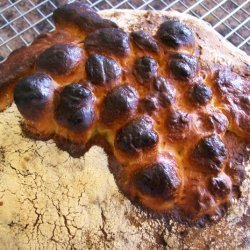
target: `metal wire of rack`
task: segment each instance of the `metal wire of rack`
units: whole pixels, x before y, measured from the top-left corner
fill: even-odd
[[[162,0],[83,0],[91,5],[95,10],[110,9],[138,9],[161,10],[175,10],[193,15],[208,22],[226,39],[239,48],[250,54],[250,0]],[[58,7],[68,2],[73,2],[73,0],[1,0],[0,3],[0,62],[4,60],[12,51],[24,45],[29,45],[37,35],[54,29],[54,25],[51,17],[54,10]]]

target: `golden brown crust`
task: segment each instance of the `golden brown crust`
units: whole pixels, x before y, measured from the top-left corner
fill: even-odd
[[[230,120],[235,118],[218,105],[220,102],[224,104],[223,100],[219,100],[213,96],[212,101],[213,105],[209,104],[210,98],[194,108],[186,101],[181,101],[183,96],[179,89],[184,89],[184,96],[188,96],[192,84],[200,81],[197,75],[204,76],[205,82],[216,93],[215,81],[217,72],[223,67],[229,68],[230,65],[224,65],[222,59],[228,52],[217,58],[204,58],[202,43],[203,39],[202,32],[198,32],[199,25],[192,24],[193,19],[170,12],[164,14],[183,20],[188,26],[189,22],[197,37],[195,48],[189,44],[182,48],[183,52],[180,57],[176,57],[172,50],[166,56],[170,61],[169,72],[162,62],[166,59],[158,55],[153,56],[160,64],[159,73],[169,80],[177,90],[176,104],[168,106],[170,116],[165,117],[162,109],[154,111],[150,114],[155,122],[152,128],[146,126],[147,137],[146,144],[139,142],[140,138],[131,141],[130,148],[116,145],[124,145],[124,139],[121,135],[117,140],[106,124],[95,125],[80,135],[68,129],[53,122],[48,124],[49,130],[45,131],[43,126],[32,123],[34,131],[47,132],[56,130],[56,134],[60,135],[77,143],[85,143],[94,135],[90,130],[95,129],[100,133],[107,134],[107,139],[114,147],[113,153],[122,166],[118,167],[121,173],[114,173],[121,188],[132,200],[139,198],[144,205],[156,211],[165,211],[171,206],[175,209],[174,204],[178,206],[189,220],[203,223],[209,220],[218,219],[224,214],[229,202],[236,193],[231,186],[238,187],[240,183],[238,181],[242,172],[230,171],[231,167],[227,160],[230,155],[224,146],[226,140],[225,130],[229,129],[226,115]],[[138,88],[139,82],[151,85],[158,69],[151,59],[152,55],[149,51],[150,58],[138,63],[138,67],[135,73],[129,68],[133,58],[125,59],[115,56],[116,61],[129,71],[122,80],[128,81],[138,92],[141,97],[147,98],[148,91],[142,87]],[[136,25],[154,33],[153,26],[157,27],[165,18],[162,13],[152,12],[131,12],[124,17],[122,12],[118,11],[114,13],[106,12],[108,16],[115,19],[121,27],[130,31],[136,30]],[[165,183],[159,186],[166,185],[171,190],[171,195],[162,195],[167,201],[162,202],[153,196],[154,192],[145,191],[145,187],[138,191],[143,184],[134,180],[129,186],[127,182],[136,178],[151,175],[148,171],[139,174],[138,170],[152,166],[152,161],[161,164],[161,170],[166,174],[166,178],[158,181]],[[231,63],[238,61],[238,67],[230,67],[245,85],[249,81],[247,60],[236,58]],[[113,82],[110,86],[98,90],[98,87],[83,83],[97,97],[94,110],[97,120],[101,102],[97,99],[101,96],[106,96],[110,89],[117,82]],[[180,78],[180,71],[174,71],[180,60],[188,61],[189,72]],[[239,135],[247,135],[247,127],[242,126],[243,122],[236,122],[233,131]],[[152,67],[142,82],[138,76],[145,77],[145,75],[139,73],[142,66],[148,63]],[[118,129],[124,128],[125,117],[110,127],[119,134]],[[62,90],[59,85],[67,83],[66,76],[61,84],[60,77],[55,80],[60,84],[56,87],[59,94],[59,101]],[[132,55],[143,56],[144,51],[132,47]],[[131,27],[128,23],[123,27],[123,21],[133,15],[133,23]],[[133,132],[138,126],[144,134],[144,125],[140,123],[134,127],[126,130]],[[129,155],[129,160],[126,150],[130,153],[135,150],[140,157]],[[143,109],[134,115],[135,119],[140,119]],[[167,131],[166,137],[158,141],[158,134],[163,134]],[[175,218],[179,218],[178,209],[172,212]],[[121,52],[128,45],[121,44]],[[218,40],[218,46],[215,41],[214,47],[219,46],[222,42]],[[228,148],[233,143],[228,139]],[[145,148],[146,153],[142,154],[140,150]],[[198,54],[199,66],[195,61]],[[228,174],[218,173],[221,169]],[[221,112],[225,116],[215,116]],[[188,58],[190,53],[195,58]],[[200,126],[200,119],[205,123]],[[170,155],[163,153],[170,150]],[[164,51],[164,45],[160,44],[161,48]],[[241,102],[234,104],[242,106]],[[242,110],[246,111],[244,103]],[[243,119],[249,115],[243,114]],[[162,122],[162,116],[167,120]],[[172,59],[177,60],[171,64]],[[134,188],[132,183],[137,183]],[[110,49],[107,53],[110,57]],[[173,164],[167,163],[163,162],[174,162]],[[157,187],[155,192],[159,194]],[[154,184],[149,181],[148,185]],[[230,55],[227,62],[230,62]],[[189,143],[192,138],[193,143]]]

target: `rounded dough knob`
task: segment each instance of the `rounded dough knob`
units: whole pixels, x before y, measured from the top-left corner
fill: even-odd
[[[93,97],[91,91],[77,83],[72,84],[67,86],[62,90],[59,102],[56,109],[55,113],[55,117],[59,124],[73,131],[80,132],[84,131],[91,126],[94,120]]]
[[[37,120],[43,113],[47,105],[53,97],[54,88],[54,84],[52,78],[46,74],[40,73],[36,73],[26,77],[20,80],[17,84],[14,91],[14,100],[20,113],[28,120]]]

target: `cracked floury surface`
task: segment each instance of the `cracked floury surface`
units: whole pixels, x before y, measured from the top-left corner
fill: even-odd
[[[172,221],[168,225],[154,218],[148,218],[146,214],[136,208],[119,192],[112,175],[109,171],[107,164],[107,158],[100,147],[93,147],[84,157],[77,159],[72,157],[66,152],[59,150],[52,141],[34,141],[24,137],[19,124],[21,119],[14,105],[3,113],[0,113],[0,139],[1,143],[0,158],[0,249],[115,249],[164,249],[168,248],[175,249],[226,249],[236,249],[246,249],[250,247],[250,229],[249,207],[250,201],[250,182],[248,177],[242,184],[242,197],[239,202],[231,207],[227,216],[215,225],[204,228],[190,228]],[[250,165],[246,169],[249,178],[250,172]]]

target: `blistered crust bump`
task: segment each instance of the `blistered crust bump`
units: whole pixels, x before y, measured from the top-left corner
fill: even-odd
[[[195,75],[197,68],[197,58],[191,55],[186,54],[182,53],[175,53],[171,55],[169,65],[170,75],[171,73],[173,77],[179,80],[187,80],[195,76]]]
[[[156,40],[147,32],[143,31],[136,31],[131,33],[131,36],[134,42],[140,49],[152,52],[159,52],[159,47]]]
[[[210,170],[214,170],[218,171],[221,170],[225,161],[227,156],[227,152],[224,144],[218,135],[211,135],[200,140],[195,147],[192,153],[192,159],[199,167],[204,168]]]
[[[92,33],[91,33],[86,37],[84,45],[85,45],[85,49],[88,51],[103,52],[112,55],[124,56],[128,55],[130,51],[128,34],[121,30],[122,29],[108,28],[103,28],[105,29],[100,29]]]
[[[221,102],[224,106],[228,113],[233,119],[233,124],[234,128],[244,135],[249,137],[250,133],[250,102],[249,98],[250,94],[250,79],[245,79],[236,74],[228,69],[222,69],[224,70],[217,71],[214,78],[216,90],[218,91],[217,95]]]
[[[138,102],[138,95],[135,89],[128,85],[128,84],[125,84],[121,85],[114,88],[108,93],[103,102],[103,104],[101,110],[101,118],[104,123],[109,124],[114,122],[120,119],[130,115],[136,110]]]
[[[148,56],[144,56],[137,59],[136,59],[134,67],[134,73],[139,83],[145,84],[151,81],[157,76],[158,64],[152,57]]]
[[[90,127],[94,120],[94,115],[95,117],[93,106],[94,99],[93,95],[90,90],[84,87],[77,83],[74,83],[65,87],[64,87],[61,93],[59,101],[55,111],[55,117],[59,124],[75,132],[82,132],[86,130],[86,129]]]
[[[173,20],[169,19],[160,25],[160,27],[157,33],[158,36],[164,45],[168,47],[177,49],[184,46],[194,46],[195,41],[195,37],[194,36],[193,31],[184,24],[178,20]]]
[[[12,80],[25,74],[33,76],[34,71],[45,72],[36,74],[48,75],[48,79],[39,81],[31,78],[30,85],[32,91],[22,91],[26,84],[17,84],[15,101],[28,126],[32,125],[32,131],[43,135],[43,123],[49,123],[51,138],[61,138],[60,148],[74,154],[77,148],[87,149],[96,138],[102,137],[107,142],[103,144],[110,157],[118,162],[111,169],[119,186],[128,198],[153,211],[164,215],[169,212],[175,214],[178,219],[191,222],[206,221],[219,214],[221,218],[225,210],[220,208],[236,197],[235,187],[239,187],[243,174],[242,169],[232,166],[229,148],[231,144],[225,141],[229,130],[233,131],[238,139],[242,135],[249,138],[249,76],[245,73],[235,73],[236,67],[230,69],[204,62],[203,55],[206,51],[199,46],[199,38],[187,23],[171,18],[156,20],[158,30],[151,29],[149,22],[143,30],[135,26],[131,35],[113,22],[102,18],[88,6],[79,2],[64,6],[53,14],[59,34],[52,33],[57,39],[50,41],[39,50],[32,44],[30,49],[35,48],[39,51],[18,74],[13,74]],[[7,59],[5,69],[10,66]],[[67,34],[62,37],[62,29]],[[43,88],[47,89],[43,95]]]
[[[129,154],[133,154],[140,153],[145,150],[147,149],[151,149],[157,144],[158,140],[158,135],[153,128],[152,120],[147,116],[143,116],[135,119],[131,121],[123,127],[117,132],[116,139],[115,143],[116,143],[118,149],[125,153]]]
[[[206,105],[212,98],[212,91],[207,85],[200,83],[202,84],[196,84],[190,88],[189,97],[192,103],[194,103],[196,105]]]
[[[109,20],[101,18],[95,11],[86,4],[81,2],[74,2],[74,3],[63,6],[55,10],[53,14],[53,18],[57,26],[62,26],[66,24],[71,23],[75,25],[80,28],[80,30],[84,31],[89,32],[102,28],[117,28],[117,25],[113,22]]]
[[[121,74],[121,68],[117,62],[111,58],[107,57],[97,54],[93,54],[87,59],[85,68],[88,79],[94,84],[101,85],[107,84],[119,79],[119,78]]]
[[[45,50],[38,58],[36,62],[36,66],[38,71],[44,71],[53,75],[55,74],[60,75],[66,75],[72,72],[82,59],[83,58],[82,51],[78,46],[70,44],[57,44]]]
[[[177,143],[186,139],[187,139],[190,134],[191,118],[191,117],[189,114],[179,110],[176,110],[171,112],[167,118],[166,123],[166,132],[168,133],[168,137],[171,142],[177,142]]]
[[[46,106],[51,100],[53,96],[54,87],[53,80],[49,75],[41,73],[36,73],[26,77],[20,80],[17,84],[14,91],[14,100],[20,112],[26,119],[31,120],[35,120],[44,115],[44,113]]]
[[[148,165],[144,166],[143,168],[138,170],[134,175],[133,180],[134,178],[134,184],[139,191],[143,194],[148,195],[154,198],[159,198],[165,200],[169,200],[174,198],[176,190],[180,187],[180,181],[177,175],[176,170],[176,166],[171,162],[162,162],[158,162]]]

